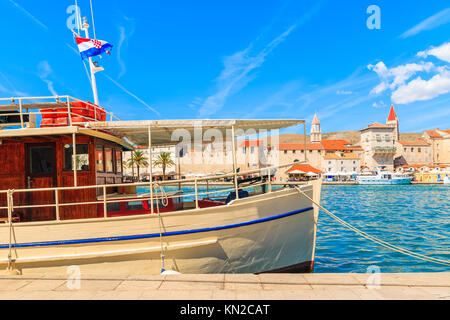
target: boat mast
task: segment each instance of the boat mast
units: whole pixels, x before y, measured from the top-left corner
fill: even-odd
[[[103,70],[103,68],[98,68],[93,64],[92,57],[89,57],[89,62],[91,77],[91,84],[93,93],[94,101],[95,105],[99,105],[99,104],[96,81],[95,74],[97,72]],[[85,38],[89,39],[89,33],[88,31],[89,25],[86,17],[83,17],[83,21],[82,30],[84,30],[85,34]]]

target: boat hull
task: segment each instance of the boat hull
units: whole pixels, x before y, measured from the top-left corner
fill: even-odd
[[[161,214],[161,229],[158,215],[152,215],[53,222],[20,223],[13,226],[15,240],[11,250],[14,261],[14,266],[24,274],[67,274],[68,267],[74,265],[78,266],[82,274],[159,274],[163,268],[185,273],[250,273],[294,271],[311,272],[313,267],[317,217],[318,211],[309,200],[302,196],[294,189],[289,188],[273,192],[233,201],[225,206],[167,213]],[[7,225],[1,225],[0,230],[0,263],[5,269],[7,264],[9,229]],[[302,187],[305,193],[316,200],[320,199],[320,186],[307,185]],[[160,259],[163,251],[164,258]]]
[[[365,179],[357,180],[358,184],[367,185],[400,185],[411,184],[412,178],[399,178],[397,179],[389,179],[391,180],[385,179]]]

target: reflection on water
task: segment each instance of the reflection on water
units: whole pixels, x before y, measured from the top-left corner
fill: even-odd
[[[450,187],[442,185],[369,186],[350,185],[346,186],[334,186],[324,185],[322,191],[321,203],[324,207],[349,223],[371,235],[411,251],[445,260],[450,260]],[[424,261],[395,252],[363,238],[342,226],[322,211],[319,218],[316,248],[315,272],[365,272],[369,266],[376,265],[381,268],[381,272],[427,272],[450,271],[450,267]]]

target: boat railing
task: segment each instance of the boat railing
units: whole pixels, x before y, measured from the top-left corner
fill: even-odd
[[[44,119],[64,119],[66,120],[58,123],[44,123],[41,119],[41,127],[52,127],[78,125],[82,125],[87,122],[111,121],[120,120],[117,116],[103,108],[90,102],[81,100],[67,95],[62,96],[21,97],[4,98],[0,98],[0,127],[11,127],[32,128],[36,127],[36,116],[40,116]],[[84,104],[84,107],[72,105],[74,102]],[[18,121],[8,121],[8,117],[15,117],[13,119]]]
[[[262,186],[266,187],[265,192],[272,192],[273,185],[279,186],[281,183],[273,183],[273,179],[272,174],[273,170],[285,168],[306,161],[296,162],[280,165],[261,168],[243,172],[236,172],[225,174],[174,180],[141,182],[113,184],[45,188],[19,189],[0,190],[0,197],[6,196],[6,202],[7,206],[1,206],[0,210],[8,210],[8,217],[5,223],[13,223],[11,213],[26,209],[55,208],[55,218],[42,221],[58,221],[77,220],[82,218],[73,219],[64,217],[61,213],[61,209],[69,207],[82,206],[91,206],[95,205],[95,217],[90,218],[111,218],[108,214],[108,204],[135,201],[149,201],[151,208],[148,213],[158,213],[159,208],[153,204],[158,200],[178,198],[181,199],[191,198],[193,206],[186,209],[201,209],[200,201],[206,198],[211,199],[211,197],[225,199],[229,192],[234,192],[234,198],[239,199],[239,191]],[[95,201],[61,201],[63,192],[78,191],[82,190],[92,190],[92,194],[96,194]],[[41,192],[54,192],[53,200],[48,203],[35,204],[27,203],[18,203],[20,199],[25,199],[34,198],[27,196],[33,193],[38,193]],[[150,192],[127,194],[129,193],[108,193],[108,189],[122,187],[148,187]],[[179,191],[184,184],[194,188],[177,193],[167,195],[164,188],[172,186],[178,186]],[[239,177],[253,175],[262,178],[246,184],[243,183],[237,184]],[[210,182],[213,181],[231,179],[235,181],[228,184],[219,183],[223,188],[215,186],[212,190]],[[103,209],[103,214],[99,216],[98,205],[102,205]],[[206,186],[198,184],[206,181]],[[34,220],[21,222],[36,222]]]

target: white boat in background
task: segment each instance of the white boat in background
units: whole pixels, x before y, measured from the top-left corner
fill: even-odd
[[[409,175],[395,173],[382,169],[385,167],[382,167],[377,170],[376,174],[370,175],[361,175],[356,178],[357,184],[368,185],[400,185],[411,184],[413,177]]]
[[[443,183],[445,184],[449,184],[450,186],[450,177],[448,176],[447,176],[443,178]]]

